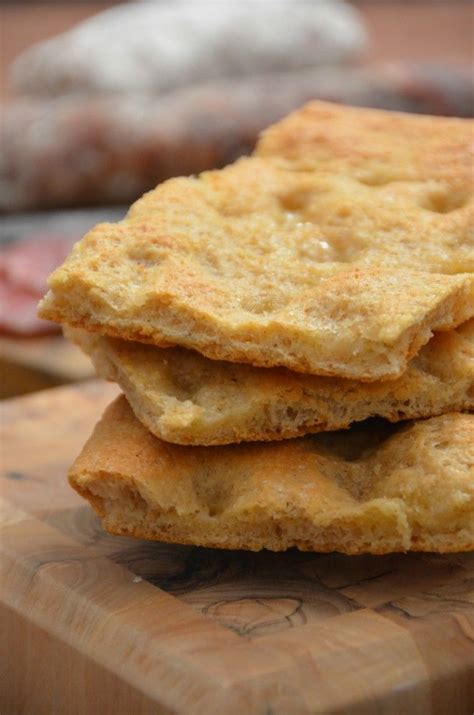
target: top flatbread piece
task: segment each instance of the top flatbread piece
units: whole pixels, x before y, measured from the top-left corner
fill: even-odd
[[[265,132],[252,158],[242,159],[222,170],[167,181],[135,203],[123,223],[98,225],[77,245],[68,260],[50,277],[50,291],[40,307],[40,316],[108,335],[166,346],[175,344],[194,349],[211,358],[267,366],[281,365],[300,372],[372,380],[396,378],[435,330],[449,330],[474,315],[474,244],[472,236],[472,155],[474,122],[350,108],[315,101]]]

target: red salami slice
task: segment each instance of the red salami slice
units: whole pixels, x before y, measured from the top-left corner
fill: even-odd
[[[76,239],[54,236],[37,235],[29,239],[21,241],[2,249],[0,253],[0,331],[22,335],[34,335],[58,331],[58,325],[38,318],[36,314],[38,302],[46,291],[46,280],[51,271],[64,260]]]

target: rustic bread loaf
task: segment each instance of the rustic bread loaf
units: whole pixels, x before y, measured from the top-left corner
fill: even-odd
[[[473,74],[467,69],[398,64],[373,67],[327,67],[216,81],[178,90],[162,96],[131,93],[106,97],[94,95],[69,95],[52,98],[17,98],[2,107],[0,177],[0,210],[9,211],[132,202],[159,182],[177,175],[189,174],[220,167],[251,151],[261,130],[311,99],[327,99],[348,104],[432,114],[471,116],[474,108]]]
[[[100,13],[84,21],[71,30],[28,49],[14,62],[11,73],[11,82],[17,92],[49,96],[71,92],[146,92],[161,93],[209,79],[246,76],[259,72],[280,71],[347,61],[360,54],[366,45],[366,34],[357,10],[340,0],[276,0],[236,2],[217,2],[213,0],[201,0],[197,2],[140,2],[123,4]]]

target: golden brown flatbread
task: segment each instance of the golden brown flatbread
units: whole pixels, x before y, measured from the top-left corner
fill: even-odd
[[[122,395],[108,409],[70,471],[70,484],[91,503],[109,532],[169,542],[232,548],[283,550],[294,546],[303,550],[344,552],[350,554],[413,550],[447,552],[474,549],[474,415],[454,413],[408,424],[398,430],[392,425],[361,424],[346,432],[329,433],[271,444],[247,444],[218,447],[183,447],[159,441],[137,420]]]
[[[238,364],[211,360],[193,351],[177,348],[163,349],[134,342],[110,338],[71,328],[65,333],[83,348],[91,357],[99,375],[120,385],[137,417],[157,437],[173,443],[200,445],[213,445],[260,440],[278,440],[310,433],[345,428],[352,423],[376,415],[395,421],[411,418],[433,416],[446,412],[474,409],[474,319],[452,331],[436,334],[410,363],[406,372],[398,380],[373,383],[364,383],[346,379],[304,375],[277,368],[265,369]]]
[[[249,363],[259,366],[284,366],[296,371],[370,381],[397,378],[435,330],[450,330],[474,315],[474,256],[471,229],[473,207],[472,174],[473,121],[400,114],[314,102],[265,132],[252,158],[243,159],[223,170],[167,181],[135,203],[123,223],[99,225],[77,245],[69,259],[50,277],[50,292],[41,304],[40,315],[49,319],[117,337],[167,346],[174,344],[194,349],[210,358]]]

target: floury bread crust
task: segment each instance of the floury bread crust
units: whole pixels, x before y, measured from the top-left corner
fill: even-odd
[[[69,473],[72,486],[91,503],[109,532],[170,542],[233,548],[282,550],[295,546],[301,550],[338,551],[350,554],[414,550],[444,552],[474,549],[474,484],[472,468],[474,457],[474,416],[453,413],[406,425],[388,437],[384,427],[360,425],[346,433],[329,433],[272,444],[247,444],[222,447],[186,447],[167,444],[152,436],[135,417],[123,396],[110,406]]]
[[[265,132],[253,157],[196,178],[171,179],[140,199],[122,223],[99,225],[78,244],[69,259],[50,277],[50,292],[41,304],[40,315],[49,319],[117,337],[165,346],[178,345],[194,349],[211,358],[267,366],[284,366],[294,371],[371,381],[397,378],[435,330],[450,330],[474,315],[474,255],[471,230],[473,207],[471,174],[472,170],[473,121],[426,117],[344,107],[314,102]]]
[[[410,363],[406,372],[395,381],[364,383],[346,379],[302,375],[282,369],[264,369],[238,364],[210,360],[197,353],[177,348],[163,349],[134,342],[118,340],[71,328],[65,333],[90,355],[100,376],[119,383],[139,420],[156,436],[167,441],[181,444],[214,445],[257,440],[278,440],[314,432],[347,428],[351,423],[376,415],[395,421],[409,418],[424,417],[474,408],[474,320],[446,333],[437,333]]]

